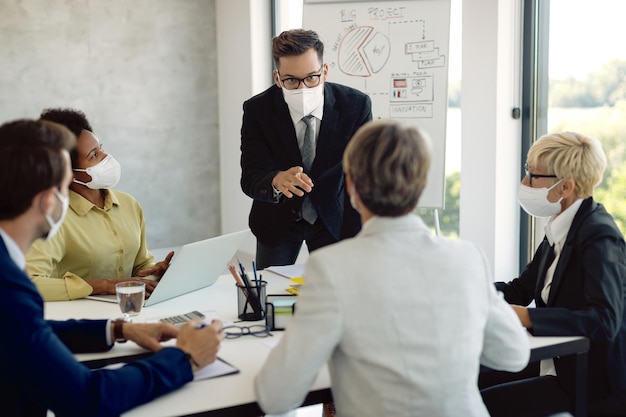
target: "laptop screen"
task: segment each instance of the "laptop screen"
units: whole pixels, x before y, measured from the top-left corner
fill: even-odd
[[[227,272],[227,264],[233,257],[246,238],[251,236],[250,229],[240,231],[183,245],[173,257],[167,270],[163,275],[149,298],[145,301],[144,306],[149,306],[214,284],[220,275]],[[115,295],[94,295],[87,298],[102,301],[117,302]]]

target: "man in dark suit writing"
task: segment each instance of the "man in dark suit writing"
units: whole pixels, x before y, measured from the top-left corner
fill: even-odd
[[[3,319],[5,337],[0,348],[0,390],[4,395],[0,414],[10,416],[45,416],[47,408],[59,416],[115,416],[180,387],[193,379],[193,371],[214,361],[222,338],[222,323],[217,320],[202,329],[189,323],[179,329],[166,323],[151,324],[104,320],[74,320],[60,321],[44,320],[43,299],[25,271],[25,254],[36,239],[53,237],[68,210],[68,187],[72,178],[69,152],[77,138],[64,126],[48,121],[19,120],[0,125],[0,314]],[[150,357],[132,362],[116,370],[91,370],[75,360],[73,353],[104,351],[128,338],[143,347],[158,352]],[[159,342],[177,337],[176,346],[162,347]]]
[[[304,241],[310,251],[356,234],[360,229],[359,214],[351,207],[346,193],[342,169],[342,156],[347,143],[360,126],[372,119],[370,99],[367,95],[349,87],[327,82],[328,66],[323,61],[323,44],[315,31],[297,29],[283,32],[273,39],[274,85],[245,102],[241,135],[241,189],[254,200],[249,219],[250,227],[257,239],[256,260],[259,269],[272,265],[294,264]]]

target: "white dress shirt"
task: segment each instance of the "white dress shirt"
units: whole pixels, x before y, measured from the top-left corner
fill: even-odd
[[[301,113],[302,112],[294,111],[290,108],[289,109],[290,114],[295,130],[299,149],[302,149],[306,127],[306,125],[302,119],[306,115]],[[323,116],[324,100],[323,95],[319,105],[309,114],[314,116],[315,123],[314,124],[314,137],[316,141],[319,135],[319,129]]]
[[[22,270],[24,270],[26,264],[25,260],[25,256],[15,241],[0,227],[0,236],[4,242],[10,257],[18,267]]]
[[[564,211],[555,216],[551,217],[544,227],[546,237],[550,245],[553,246],[554,254],[554,260],[546,271],[543,289],[541,292],[541,299],[547,304],[554,274],[561,253],[568,233],[574,218],[584,199],[578,199],[569,207]],[[545,359],[540,362],[540,375],[556,375],[556,371],[553,359]]]
[[[306,124],[302,119],[305,115],[297,111],[293,111],[289,107],[289,112],[293,123],[296,134],[296,137],[299,149],[302,149],[303,145],[306,128]],[[323,116],[324,100],[323,95],[321,102],[316,109],[313,110],[310,114],[314,116],[315,123],[314,124],[314,132],[313,136],[316,142],[319,135],[319,130]],[[278,202],[283,193],[272,185],[274,201]]]

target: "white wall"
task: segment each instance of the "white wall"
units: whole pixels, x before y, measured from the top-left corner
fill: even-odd
[[[131,194],[142,204],[146,220],[148,244],[153,248],[178,245],[220,234],[219,173],[220,158],[218,140],[215,11],[215,0],[117,0],[95,1],[2,0],[0,7],[0,123],[17,118],[37,118],[45,107],[73,107],[84,111],[107,151],[112,153],[122,165],[122,178],[116,188]]]
[[[520,0],[463,0],[462,107],[462,152],[460,234],[461,238],[479,243],[485,251],[497,280],[507,280],[517,276],[519,252],[519,208],[516,197],[519,177],[521,123],[511,117],[512,107],[519,107],[519,56]]]
[[[272,81],[271,33],[271,0],[216,0],[217,50],[220,151],[221,228],[223,234],[248,228],[248,216],[252,200],[243,193],[240,186],[240,131],[242,120],[242,105],[244,101],[269,87]],[[255,240],[251,239],[242,246],[241,250],[250,254],[255,254]]]

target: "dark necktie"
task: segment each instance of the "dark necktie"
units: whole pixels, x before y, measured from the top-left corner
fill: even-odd
[[[305,171],[309,173],[312,164],[315,157],[315,147],[314,128],[313,123],[315,123],[314,116],[312,115],[308,115],[302,118],[302,120],[306,126],[301,152],[302,159]],[[310,199],[310,197],[307,193],[304,198],[301,211],[302,218],[310,224],[313,224],[317,218],[317,213]]]
[[[304,136],[304,140],[301,148],[301,152],[304,168],[307,172],[310,171],[315,155],[315,149],[314,126],[315,120],[313,119],[314,115],[307,115],[302,118],[302,120],[305,124],[306,128]]]
[[[552,264],[555,258],[555,255],[554,244],[548,248],[546,255],[545,253],[545,263],[542,274],[542,277],[544,281],[548,270]]]
[[[537,283],[538,297],[537,295],[536,300],[537,306],[545,307],[541,294],[545,285],[545,281],[547,272],[549,268],[554,261],[555,257],[554,245],[552,245],[547,247],[542,256],[539,267]]]

